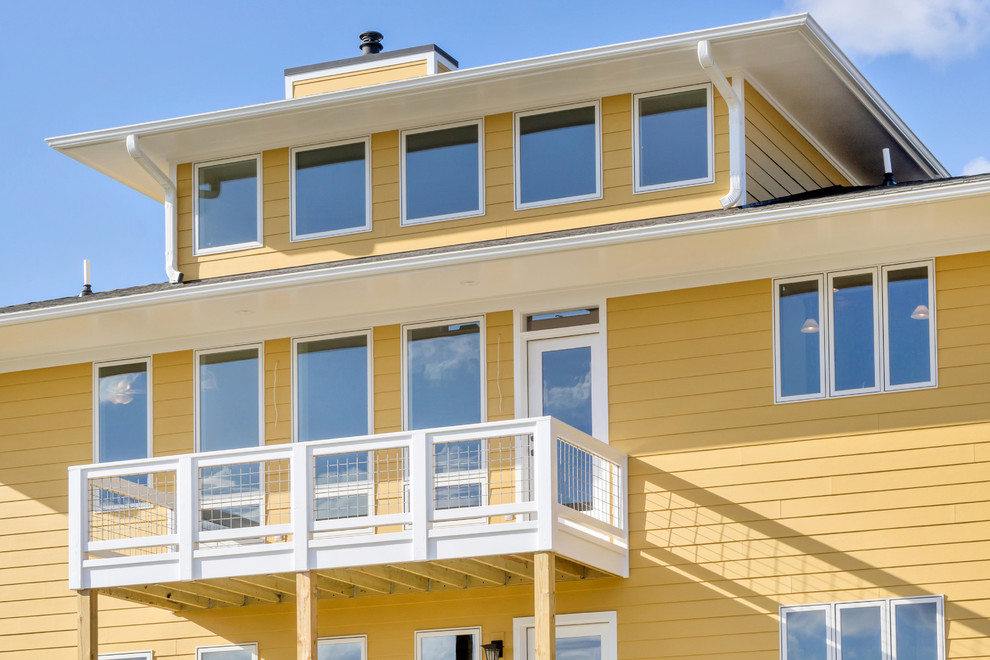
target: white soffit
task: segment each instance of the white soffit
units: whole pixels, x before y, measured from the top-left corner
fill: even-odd
[[[172,165],[293,146],[519,110],[616,94],[655,90],[704,80],[695,47],[700,39],[710,40],[717,63],[728,75],[743,73],[863,184],[882,179],[880,149],[890,146],[897,180],[908,181],[949,175],[807,15],[797,15],[499,64],[318,95],[48,139],[51,147],[161,202],[162,189],[127,155],[124,142],[128,134],[138,134],[145,152],[165,171]]]

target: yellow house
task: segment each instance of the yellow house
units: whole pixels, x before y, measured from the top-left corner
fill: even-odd
[[[284,101],[49,139],[51,147],[164,204],[168,282],[0,309],[0,657],[28,660],[435,660],[526,659],[936,660],[990,655],[990,176],[953,178],[806,14],[464,70],[436,45],[381,53],[380,35],[365,32],[360,57],[286,70]]]

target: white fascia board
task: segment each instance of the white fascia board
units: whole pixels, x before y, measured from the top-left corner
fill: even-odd
[[[428,270],[450,265],[487,262],[522,256],[598,247],[802,220],[817,217],[826,218],[842,214],[984,195],[990,195],[990,179],[982,178],[975,181],[963,181],[849,199],[827,200],[783,208],[759,207],[693,220],[567,236],[543,238],[506,245],[482,246],[444,253],[428,253],[373,262],[338,266],[201,285],[189,289],[179,285],[172,289],[96,301],[89,301],[0,315],[0,327],[121,310],[128,310],[171,303],[223,298],[233,295],[275,291],[302,286],[375,277],[381,275]]]

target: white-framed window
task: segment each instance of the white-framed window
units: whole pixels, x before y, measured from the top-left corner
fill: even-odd
[[[258,646],[255,642],[250,644],[234,645],[224,645],[201,647],[197,647],[196,652],[196,660],[258,660]]]
[[[481,660],[481,626],[439,630],[415,631],[415,660]]]
[[[633,96],[634,192],[640,193],[714,182],[714,158],[712,88],[710,83],[662,91],[637,94]]]
[[[193,170],[193,193],[194,255],[204,255],[256,247],[263,245],[263,228],[261,157],[256,154],[195,164]]]
[[[373,431],[373,370],[372,337],[370,330],[360,331],[294,339],[292,343],[294,371],[293,408],[294,439],[300,442],[366,435]]]
[[[829,272],[774,280],[773,300],[775,363],[775,401],[784,402],[933,387],[937,385],[934,265],[932,260]]]
[[[146,358],[94,364],[94,461],[98,463],[148,458],[152,455],[152,401],[151,360]]]
[[[556,615],[556,657],[560,660],[583,660],[587,658],[597,658],[601,660],[617,660],[617,617],[615,611]],[[535,617],[513,618],[514,657],[518,660],[535,660]]]
[[[484,125],[482,119],[448,125],[402,131],[400,138],[401,225],[406,226],[483,215],[485,211],[484,192]]]
[[[780,644],[782,660],[855,660],[866,658],[881,660],[945,660],[945,646],[944,599],[941,595],[791,606],[780,607]]]
[[[593,101],[516,113],[514,119],[514,172],[515,206],[517,210],[596,199],[602,197],[600,101]]]
[[[318,660],[367,660],[367,635],[358,635],[356,636],[347,636],[324,638],[318,639]]]
[[[413,430],[479,423],[486,420],[484,317],[479,317],[403,326],[404,414],[405,428]],[[433,454],[434,508],[440,510],[484,505],[487,492],[487,442],[480,439],[436,443]]]
[[[294,148],[290,151],[291,172],[291,241],[300,241],[370,231],[372,226],[370,138],[362,138]]]
[[[100,653],[98,656],[98,660],[153,660],[153,651],[138,651],[136,652],[110,653]]]

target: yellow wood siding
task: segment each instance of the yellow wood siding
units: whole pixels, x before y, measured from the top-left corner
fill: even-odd
[[[265,380],[264,391],[265,413],[265,444],[278,444],[292,442],[292,399],[291,388],[292,382],[291,339],[278,339],[264,342],[264,364]]]
[[[194,434],[194,368],[192,350],[154,355],[152,360],[153,398],[153,452],[155,456],[177,455],[193,452],[195,447]]]
[[[373,353],[374,365],[373,376],[375,433],[388,433],[402,430],[401,356],[400,325],[378,326],[373,331]]]
[[[486,325],[487,361],[486,365],[488,409],[487,414],[488,422],[515,418],[514,408],[513,311],[486,314]]]
[[[293,242],[289,240],[289,148],[263,152],[264,243],[262,247],[210,255],[193,256],[192,167],[188,163],[177,167],[179,230],[178,252],[179,266],[189,280],[341,260],[501,238],[720,208],[719,199],[728,190],[728,129],[725,103],[716,93],[714,103],[715,151],[715,183],[650,193],[633,194],[631,94],[602,98],[603,199],[518,211],[513,210],[513,115],[509,113],[485,116],[485,214],[477,217],[404,227],[400,226],[399,130],[376,133],[371,136],[372,198],[372,231],[337,237]]]
[[[757,91],[747,84],[745,90],[747,202],[757,202],[836,185],[850,185],[845,177],[764,98]]]
[[[293,82],[293,98],[354,88],[424,76],[428,74],[428,60],[423,60],[378,67],[345,73],[318,77]]]

